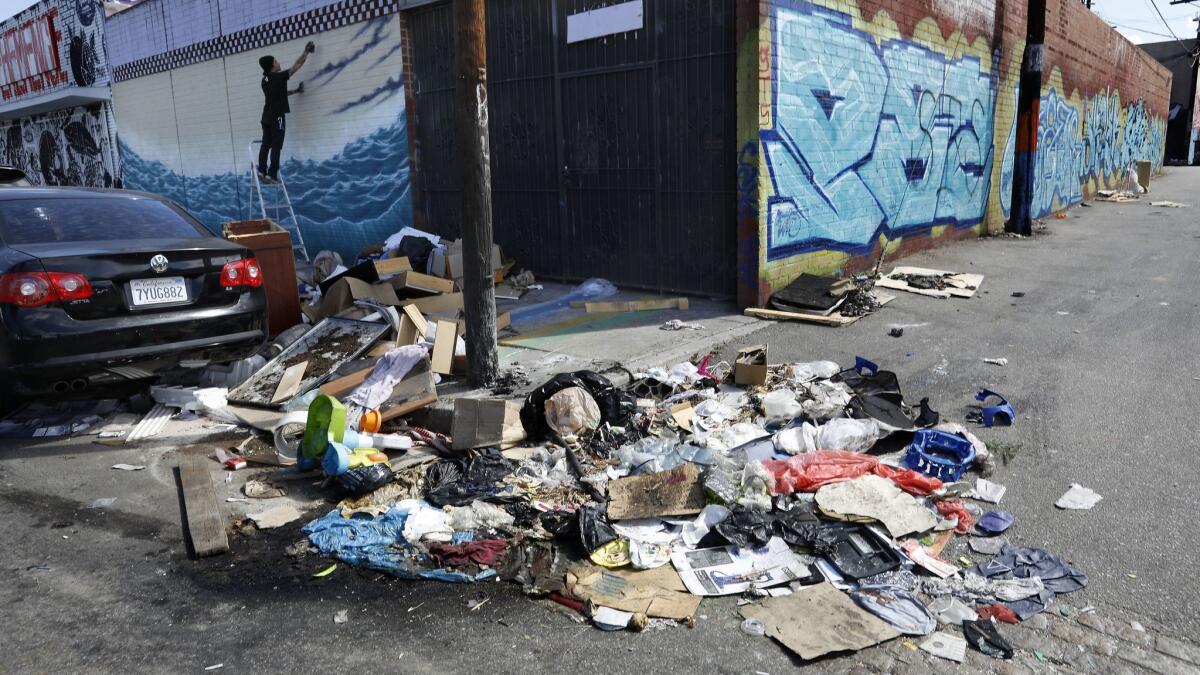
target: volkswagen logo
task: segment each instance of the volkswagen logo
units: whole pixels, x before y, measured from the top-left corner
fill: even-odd
[[[163,254],[157,254],[150,259],[150,267],[154,272],[159,273],[166,271],[169,263],[168,259]]]

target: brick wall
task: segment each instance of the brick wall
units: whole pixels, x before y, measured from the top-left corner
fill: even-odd
[[[1010,203],[1017,85],[1025,39],[1025,3],[1008,0],[744,0],[738,3],[739,71],[739,300],[755,305],[802,273],[845,274],[871,267],[882,252],[892,259],[930,246],[1003,228]],[[1169,75],[1075,0],[1048,0],[1047,76],[1043,92],[1036,214],[1043,215],[1076,203],[1099,187],[1113,185],[1137,158],[1161,162]]]
[[[291,1],[215,3],[192,0],[157,0],[115,16],[113,20],[133,14],[112,33],[128,45],[141,42],[133,28],[166,31],[165,37],[145,36],[145,41],[166,46],[158,53],[124,50],[113,92],[126,186],[164,194],[178,201],[215,231],[226,221],[257,216],[248,178],[252,159],[256,160],[262,108],[260,56],[272,54],[286,70],[311,38],[318,48],[290,83],[291,89],[303,82],[304,92],[291,96],[282,168],[309,253],[331,248],[351,260],[360,249],[412,222],[400,17],[385,0]],[[277,15],[281,18],[257,25],[252,22]],[[163,21],[148,20],[156,10]]]

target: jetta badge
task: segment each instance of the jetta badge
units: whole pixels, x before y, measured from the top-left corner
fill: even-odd
[[[163,254],[157,254],[152,257],[150,261],[150,267],[154,272],[159,273],[166,271],[169,261]]]

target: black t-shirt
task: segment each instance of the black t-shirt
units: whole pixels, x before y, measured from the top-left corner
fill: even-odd
[[[290,75],[290,70],[283,70],[279,72],[267,73],[262,76],[261,86],[265,96],[265,102],[263,113],[263,119],[272,119],[290,112],[287,93],[287,86]]]

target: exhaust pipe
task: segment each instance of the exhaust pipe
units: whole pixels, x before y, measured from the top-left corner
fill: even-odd
[[[78,378],[71,381],[70,386],[71,391],[75,392],[79,392],[84,390],[88,388],[89,384],[88,380],[82,378]]]
[[[52,390],[56,393],[65,393],[69,391],[71,387],[70,383],[64,380],[56,382],[52,385]]]

